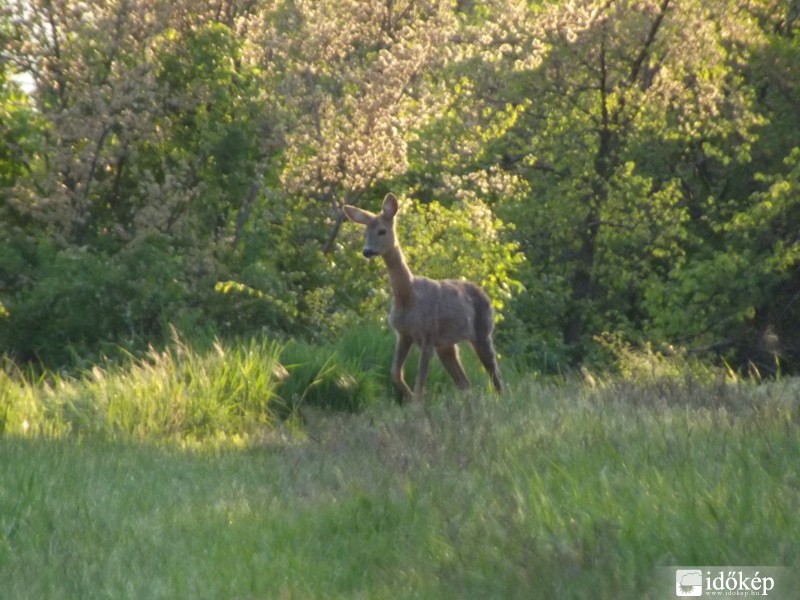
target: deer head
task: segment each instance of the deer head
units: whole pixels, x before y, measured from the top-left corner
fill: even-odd
[[[343,206],[343,210],[348,219],[366,227],[364,247],[362,253],[368,259],[385,255],[397,245],[394,223],[394,218],[398,211],[398,202],[394,194],[390,193],[385,196],[381,213],[377,214],[348,205]]]

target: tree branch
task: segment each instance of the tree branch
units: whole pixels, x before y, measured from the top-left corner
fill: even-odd
[[[633,61],[631,65],[631,69],[629,75],[629,81],[632,86],[638,78],[643,64],[649,53],[651,48],[654,43],[659,30],[670,4],[670,0],[662,0],[658,13],[655,19],[652,23],[650,29],[642,47],[639,53]]]
[[[344,213],[340,208],[346,204],[357,205],[359,200],[365,190],[370,188],[375,178],[372,177],[365,188],[352,193],[345,196],[345,200],[340,203],[336,201],[336,205],[338,209],[334,220],[334,224],[322,248],[323,254],[329,254],[333,251],[335,243],[339,233],[345,217]]]

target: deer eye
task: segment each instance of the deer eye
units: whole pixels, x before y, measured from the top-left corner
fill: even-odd
[[[377,233],[381,236],[385,235],[387,233],[387,229],[385,228],[380,228]]]

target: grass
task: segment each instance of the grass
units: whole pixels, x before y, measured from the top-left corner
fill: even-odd
[[[274,425],[277,419],[278,387],[287,374],[279,359],[280,347],[274,343],[254,340],[243,346],[227,348],[217,342],[211,351],[199,355],[176,339],[171,348],[164,351],[152,349],[148,355],[123,366],[96,367],[77,378],[47,374],[35,381],[0,369],[0,432],[19,433],[57,437],[68,435],[144,440],[171,439],[187,442],[244,435]]]
[[[800,567],[800,381],[787,380],[761,385],[687,375],[601,381],[595,388],[575,382],[553,384],[520,377],[502,397],[477,392],[459,397],[446,388],[421,405],[398,406],[375,384],[379,397],[354,414],[301,405],[302,422],[264,419],[262,409],[231,374],[256,356],[265,361],[262,372],[243,370],[242,379],[260,381],[275,403],[281,396],[280,369],[267,361],[269,344],[173,360],[161,385],[186,385],[200,395],[235,389],[225,410],[206,410],[209,431],[217,418],[228,434],[215,436],[193,426],[158,432],[155,423],[174,428],[175,416],[144,420],[150,428],[136,429],[134,417],[109,421],[109,402],[148,405],[143,390],[161,389],[145,382],[159,377],[139,366],[89,376],[84,382],[26,382],[8,375],[0,389],[0,419],[5,413],[5,433],[0,438],[0,577],[3,598],[673,598],[673,590],[654,588],[655,569],[662,565],[771,565]],[[27,429],[20,424],[20,407],[38,404],[49,407]],[[364,365],[348,354],[330,360],[353,368]],[[92,416],[64,418],[65,405]],[[202,386],[191,373],[208,371]],[[220,393],[198,404],[224,402]]]

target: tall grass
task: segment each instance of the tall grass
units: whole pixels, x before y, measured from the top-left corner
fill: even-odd
[[[259,337],[238,343],[215,342],[206,350],[195,350],[176,335],[165,350],[152,349],[143,357],[97,365],[74,376],[49,372],[35,377],[24,375],[8,364],[0,372],[0,432],[56,437],[66,435],[195,442],[209,438],[241,440],[273,428],[279,422],[299,415],[306,406],[351,412],[361,411],[378,401],[401,399],[388,376],[395,345],[393,333],[377,324],[357,324],[332,343],[316,344],[294,340],[282,345]],[[453,388],[452,382],[438,361],[433,361],[426,388],[432,394]],[[463,353],[464,367],[478,389],[488,388],[488,378],[470,349]],[[412,383],[416,374],[417,352],[411,352],[406,368],[406,377]]]
[[[0,432],[57,437],[65,435],[195,442],[210,438],[241,440],[274,428],[277,423],[297,415],[307,406],[354,412],[362,410],[377,400],[395,395],[387,374],[395,343],[392,334],[376,325],[362,325],[353,328],[335,342],[320,345],[297,341],[281,344],[261,338],[237,343],[214,342],[207,350],[195,350],[175,335],[166,350],[152,349],[143,357],[97,365],[75,376],[50,372],[33,377],[21,373],[9,363],[0,372]],[[442,382],[441,368],[432,374],[432,387]]]
[[[189,441],[213,437],[242,436],[261,428],[274,426],[281,401],[277,393],[278,387],[287,374],[279,361],[280,345],[260,339],[228,348],[217,342],[209,352],[196,353],[176,338],[166,351],[152,350],[144,357],[123,365],[96,366],[79,377],[66,377],[50,373],[33,381],[10,369],[0,370],[0,432],[57,437],[68,435],[139,439],[177,439]]]

